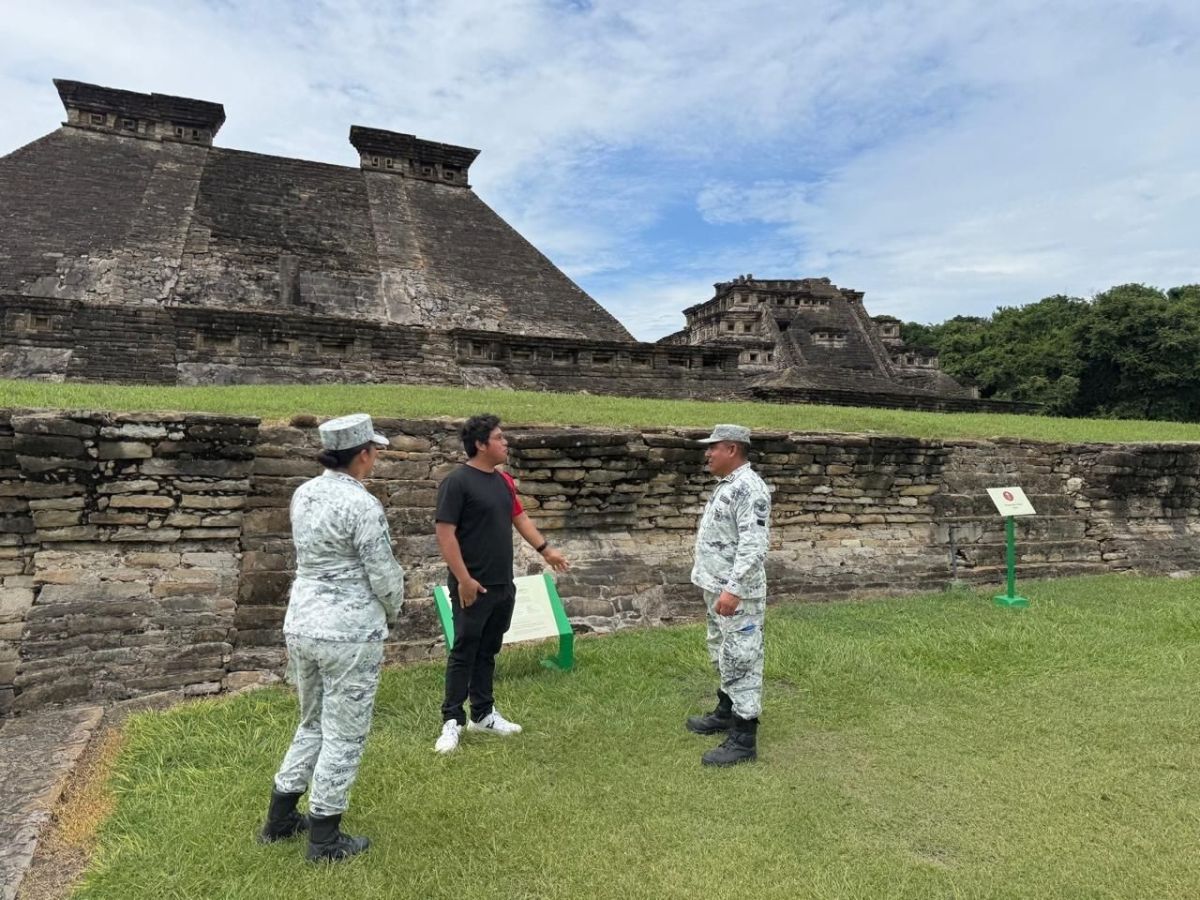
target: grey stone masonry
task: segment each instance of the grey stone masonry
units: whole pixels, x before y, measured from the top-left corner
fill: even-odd
[[[178,306],[164,308],[85,303],[71,300],[0,295],[0,374],[51,381],[86,381],[173,384],[298,383],[314,381],[468,385],[627,395],[718,398],[731,397],[743,388],[730,350],[601,340],[578,336],[570,339],[462,329],[435,331],[419,325],[401,325],[320,315]]]
[[[295,487],[318,472],[316,417],[298,416],[292,425],[221,416],[11,411],[0,414],[0,712],[27,711],[50,704],[117,700],[153,692],[206,693],[277,679],[283,663],[282,623],[293,566],[288,505]],[[1003,525],[984,489],[1017,483],[1027,491],[1039,515],[1019,522],[1021,577],[1134,570],[1162,573],[1200,570],[1200,444],[1072,445],[1009,440],[951,441],[840,434],[766,433],[755,435],[753,463],[774,491],[768,579],[772,602],[941,588],[952,578],[1001,584],[1004,564]],[[689,584],[693,531],[713,480],[702,471],[699,438],[709,431],[512,427],[510,467],[525,505],[544,533],[570,557],[574,568],[557,580],[571,621],[579,632],[690,620],[704,614],[699,593]],[[388,645],[390,659],[423,659],[444,653],[430,595],[446,576],[432,532],[437,483],[462,460],[456,420],[377,420],[377,427],[391,439],[367,485],[387,509],[397,556],[408,572],[406,610]],[[516,573],[540,572],[540,562],[528,547],[519,548]]]
[[[231,652],[243,518],[258,420],[233,417],[8,411],[0,419],[0,572],[0,705],[17,710],[82,700],[114,700],[165,688],[200,693],[220,690]]]

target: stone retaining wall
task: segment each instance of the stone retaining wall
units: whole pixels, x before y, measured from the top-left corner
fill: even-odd
[[[163,690],[205,694],[277,677],[283,661],[280,629],[292,564],[287,505],[293,488],[316,473],[316,419],[302,416],[289,425],[261,424],[256,419],[194,415],[74,413],[0,412],[0,712],[9,713],[57,702],[112,700]],[[935,588],[957,578],[1001,582],[1003,529],[982,489],[1016,482],[1025,487],[1040,515],[1021,523],[1021,577],[1129,569],[1156,572],[1200,569],[1200,444],[1105,446],[780,433],[756,438],[756,466],[775,490],[768,574],[773,599],[799,600]],[[695,432],[513,428],[510,471],[517,477],[525,504],[543,531],[566,551],[575,568],[559,582],[572,622],[580,632],[687,620],[703,613],[697,593],[688,582],[692,534],[711,480],[702,473]],[[461,456],[455,421],[377,421],[393,440],[368,485],[387,507],[399,558],[408,572],[409,604],[388,650],[392,659],[425,658],[443,653],[429,592],[445,576],[432,534],[436,484]],[[539,561],[524,547],[517,558],[518,573],[539,571]]]

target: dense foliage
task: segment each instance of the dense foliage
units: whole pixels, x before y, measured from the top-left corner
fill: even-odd
[[[990,317],[956,317],[937,325],[903,324],[902,335],[909,344],[937,348],[942,368],[953,376],[980,388],[981,396],[1041,403],[1051,415],[1200,421],[1200,284],[1162,290],[1132,283],[1115,287],[1088,300],[1057,295],[1022,307],[1001,307]]]

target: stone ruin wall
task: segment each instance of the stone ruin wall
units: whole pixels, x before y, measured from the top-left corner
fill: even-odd
[[[293,488],[317,472],[315,418],[281,426],[244,418],[199,415],[32,412],[0,412],[0,709],[5,715],[53,703],[109,701],[160,691],[205,694],[276,678],[284,660],[280,630],[292,563],[287,506]],[[768,575],[773,600],[812,600],[938,588],[957,577],[1001,584],[1003,529],[982,489],[1017,482],[1029,493],[1040,516],[1020,523],[1021,578],[1134,569],[1158,573],[1200,568],[1200,444],[1073,446],[1016,441],[941,441],[891,437],[779,433],[756,438],[756,465],[775,491]],[[584,632],[691,620],[703,614],[698,592],[688,584],[692,535],[711,478],[702,473],[695,431],[512,428],[512,470],[537,524],[575,563],[559,584],[573,625]],[[437,657],[443,652],[429,589],[444,576],[432,532],[436,483],[461,457],[454,421],[377,421],[393,439],[368,486],[386,505],[398,554],[408,573],[408,608],[388,647],[392,660]],[[531,550],[521,548],[518,572],[540,570]]]
[[[1034,412],[1036,406],[1005,401],[876,393],[869,395],[853,390],[750,387],[737,366],[737,348],[628,343],[507,334],[466,329],[448,331],[319,317],[183,307],[146,307],[83,304],[69,300],[0,295],[0,376],[60,381],[180,385],[348,382],[478,386],[679,399],[749,399],[780,403],[857,405],[942,411]]]
[[[325,381],[487,386],[637,396],[719,399],[733,396],[745,387],[736,369],[736,353],[700,348],[677,348],[649,344],[508,334],[462,329],[441,331],[420,327],[324,317],[176,306],[156,307],[86,304],[69,300],[0,295],[0,376],[46,380],[181,385],[256,383],[311,384]]]

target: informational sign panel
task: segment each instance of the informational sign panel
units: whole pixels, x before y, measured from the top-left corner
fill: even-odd
[[[559,627],[554,607],[549,594],[547,582],[544,574],[515,578],[516,592],[515,606],[510,627],[504,636],[504,644],[555,637],[559,636]]]
[[[987,491],[996,508],[1000,515],[1005,517],[1016,516],[1030,516],[1036,514],[1032,505],[1021,488],[1015,487],[988,488]]]
[[[510,627],[503,639],[504,644],[552,638],[558,638],[558,655],[542,661],[544,666],[567,671],[573,667],[573,632],[554,582],[549,574],[541,574],[515,578],[516,593],[514,610]],[[439,586],[434,589],[435,603],[446,641],[447,653],[454,643],[453,613],[448,587]]]

